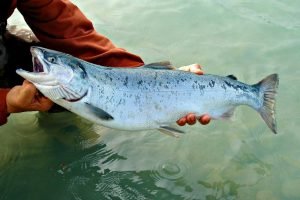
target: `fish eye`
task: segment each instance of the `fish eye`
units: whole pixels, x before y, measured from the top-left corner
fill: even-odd
[[[54,63],[56,61],[55,57],[48,57],[47,59],[49,62]]]

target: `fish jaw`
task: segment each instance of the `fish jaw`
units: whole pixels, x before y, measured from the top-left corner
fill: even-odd
[[[33,67],[33,72],[30,72],[22,69],[18,69],[17,68],[16,73],[35,85],[42,93],[48,93],[45,91],[49,90],[53,90],[51,89],[56,88],[59,86],[59,82],[56,79],[50,72],[50,67],[49,63],[45,62],[45,61],[42,48],[36,47],[31,47],[30,52],[31,50]]]
[[[33,72],[31,72],[21,69],[17,69],[16,72],[18,74],[27,80],[33,83],[33,84],[46,85],[51,86],[58,85],[58,83],[54,76],[50,74],[50,68],[49,63],[45,62],[42,49],[38,47],[31,47],[30,52],[31,50],[33,67]]]
[[[52,75],[45,72],[29,72],[25,70],[21,69],[17,69],[16,72],[17,74],[21,76],[25,79],[36,85],[57,86],[56,85],[60,84],[57,81]]]
[[[55,92],[52,92],[60,89],[60,86],[56,79],[52,76],[51,75],[44,72],[29,72],[25,70],[21,69],[17,69],[16,72],[18,74],[35,85],[36,88],[43,94],[53,101],[54,101],[60,98],[60,96],[52,94]]]
[[[50,69],[49,64],[45,62],[43,58],[44,58],[42,49],[38,47],[34,47],[34,46],[30,48],[30,51],[32,55],[33,71],[34,72],[42,72],[49,73]]]
[[[76,62],[77,61],[71,62],[69,58],[70,55],[47,49],[39,47],[31,47],[32,60],[33,64],[33,72],[29,72],[22,69],[16,70],[16,73],[31,82],[47,97],[52,100],[63,99],[70,101],[76,101],[80,99],[87,94],[89,86],[85,78],[86,77],[84,69],[80,67],[80,63]]]

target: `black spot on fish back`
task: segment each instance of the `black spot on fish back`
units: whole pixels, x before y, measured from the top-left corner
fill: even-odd
[[[201,90],[202,90],[206,88],[206,86],[204,85],[199,84],[200,91]]]
[[[123,85],[126,87],[128,86],[128,75],[127,77],[126,75],[125,80]]]
[[[113,81],[113,78],[107,73],[105,73],[105,78],[111,80],[109,81]]]
[[[193,84],[192,85],[193,89],[197,89],[201,90],[205,89],[206,86],[202,84],[196,80],[195,80]]]
[[[141,80],[137,82],[138,85],[142,85],[143,81]]]
[[[232,84],[232,83],[225,80],[224,82],[227,86],[236,90],[241,90],[245,92],[248,92],[248,90],[246,86],[237,84]]]
[[[209,85],[212,89],[214,87],[215,83],[214,79],[213,81],[212,79],[209,83]]]
[[[225,90],[226,90],[226,86],[223,84],[220,86]]]

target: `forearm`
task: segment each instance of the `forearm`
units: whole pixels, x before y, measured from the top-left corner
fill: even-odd
[[[92,24],[76,6],[67,0],[19,0],[17,6],[27,22],[37,37],[45,47],[67,53],[93,63],[109,66],[139,66],[143,64],[141,58],[122,49],[118,48],[106,37],[96,32]]]

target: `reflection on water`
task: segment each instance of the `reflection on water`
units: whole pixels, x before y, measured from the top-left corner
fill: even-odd
[[[256,112],[248,108],[238,108],[232,121],[216,121],[207,126],[196,125],[184,128],[187,134],[178,139],[163,135],[157,131],[129,132],[114,130],[94,125],[70,113],[41,114],[36,112],[11,115],[7,125],[0,127],[0,199],[52,199],[127,199],[219,199],[263,200],[268,199],[299,199],[300,171],[299,149],[300,137],[298,133],[300,111],[298,107],[300,96],[298,92],[300,72],[297,67],[299,62],[300,40],[300,22],[299,1],[236,1],[224,0],[183,2],[178,0],[154,1],[143,0],[126,2],[118,0],[105,1],[98,4],[91,0],[81,1],[76,0],[75,3],[92,19],[97,30],[111,38],[116,44],[142,56],[146,62],[170,60],[177,66],[198,62],[203,65],[206,72],[224,75],[235,74],[239,80],[249,83],[255,83],[267,75],[275,72],[279,73],[280,81],[277,109],[278,135],[273,135]],[[21,17],[16,17],[10,22],[19,23]]]
[[[32,199],[37,190],[39,195],[47,195],[43,198],[74,199],[220,199],[235,199],[239,197],[239,191],[244,188],[248,188],[256,185],[270,175],[272,169],[271,165],[262,161],[244,147],[234,138],[229,141],[217,141],[221,133],[203,135],[200,141],[195,141],[192,134],[178,140],[159,133],[155,131],[151,132],[137,133],[121,132],[93,125],[69,112],[52,114],[29,113],[13,116],[14,122],[2,128],[10,130],[12,125],[18,127],[12,132],[1,136],[9,143],[2,145],[1,170],[0,186],[4,188],[1,199],[11,199],[18,198],[18,194],[24,194],[24,198]],[[233,147],[228,149],[227,145],[223,147],[223,153],[213,150],[224,142]],[[163,148],[161,144],[166,144],[169,148]],[[204,146],[207,142],[213,146]],[[202,152],[192,152],[194,149]],[[25,124],[30,122],[30,126]],[[202,148],[197,147],[199,144]]]

